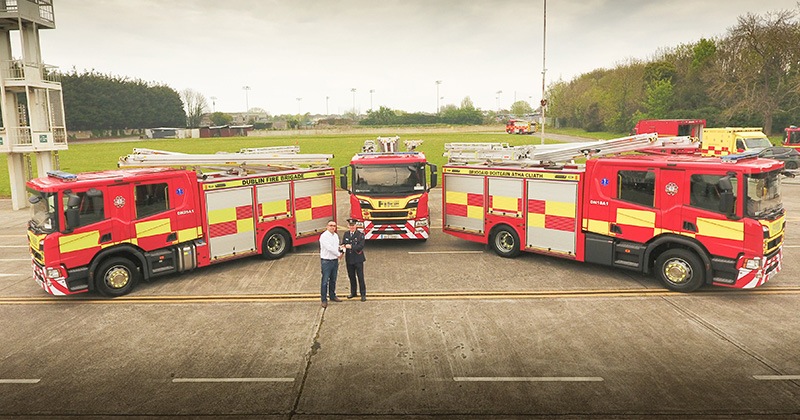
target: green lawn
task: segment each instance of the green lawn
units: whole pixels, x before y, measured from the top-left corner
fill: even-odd
[[[374,139],[378,136],[391,136],[395,134],[390,129],[385,132],[378,131],[344,135],[324,135],[313,137],[306,135],[271,137],[250,137],[187,139],[143,140],[132,142],[102,143],[71,143],[68,150],[59,152],[61,170],[74,173],[115,169],[119,158],[132,152],[133,148],[146,148],[188,153],[215,153],[219,151],[235,152],[243,148],[274,146],[299,145],[301,153],[322,153],[335,155],[330,164],[335,168],[347,165],[354,154],[360,152],[365,139]],[[445,143],[456,142],[504,142],[512,145],[529,144],[539,144],[540,138],[536,135],[530,136],[508,135],[499,126],[497,132],[465,133],[413,133],[400,135],[402,151],[402,140],[419,139],[424,141],[418,150],[424,152],[429,161],[441,168],[447,160],[443,156]],[[5,155],[0,155],[0,164],[5,169],[0,171],[0,197],[10,197],[10,189]],[[550,130],[545,132],[559,132]]]

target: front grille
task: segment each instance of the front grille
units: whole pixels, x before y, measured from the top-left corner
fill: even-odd
[[[766,250],[770,250],[780,245],[783,239],[783,234],[780,234],[775,238],[768,242],[767,243]]]
[[[370,216],[374,219],[385,219],[390,218],[394,219],[399,218],[404,218],[408,217],[408,211],[373,211]]]
[[[44,261],[43,254],[37,250],[30,248],[30,251],[33,257],[36,261],[40,263]]]

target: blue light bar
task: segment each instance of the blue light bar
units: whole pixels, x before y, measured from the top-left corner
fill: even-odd
[[[50,177],[52,177],[67,181],[72,181],[77,180],[77,175],[63,171],[58,170],[56,171],[48,171],[47,174]]]

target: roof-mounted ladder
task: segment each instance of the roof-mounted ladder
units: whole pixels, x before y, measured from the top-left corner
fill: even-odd
[[[362,152],[367,153],[393,153],[400,152],[399,147],[400,136],[395,136],[393,137],[379,137],[375,140],[366,140],[362,148]],[[407,151],[414,151],[418,146],[422,144],[423,140],[405,140],[404,143]]]
[[[305,167],[328,166],[333,155],[325,154],[271,153],[266,153],[257,149],[242,149],[247,152],[206,154],[189,154],[148,149],[134,149],[133,153],[119,158],[118,167],[188,167],[199,168],[203,167],[237,169],[249,171],[275,171]]]

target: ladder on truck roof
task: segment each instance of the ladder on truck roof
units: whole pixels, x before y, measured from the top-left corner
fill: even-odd
[[[379,137],[375,140],[365,140],[364,146],[362,148],[362,152],[367,153],[394,153],[399,152],[399,136],[395,136],[393,137]],[[423,140],[405,140],[404,143],[407,151],[414,151],[418,146],[422,144]]]
[[[507,143],[451,143],[445,144],[445,156],[449,158],[449,163],[482,163],[532,165],[541,165],[551,163],[572,161],[577,158],[589,158],[612,154],[635,151],[647,152],[652,151],[661,151],[681,149],[695,149],[699,147],[698,139],[687,136],[677,137],[660,137],[655,133],[630,136],[609,140],[563,144],[509,146]]]
[[[306,167],[317,167],[328,166],[333,154],[302,154],[294,153],[300,149],[298,148],[288,153],[286,148],[283,153],[264,151],[271,148],[261,148],[257,149],[243,149],[239,152],[233,153],[199,154],[191,154],[148,149],[134,149],[133,153],[119,158],[118,164],[119,168],[144,167],[180,167],[209,168],[252,172],[257,171],[276,171]]]

